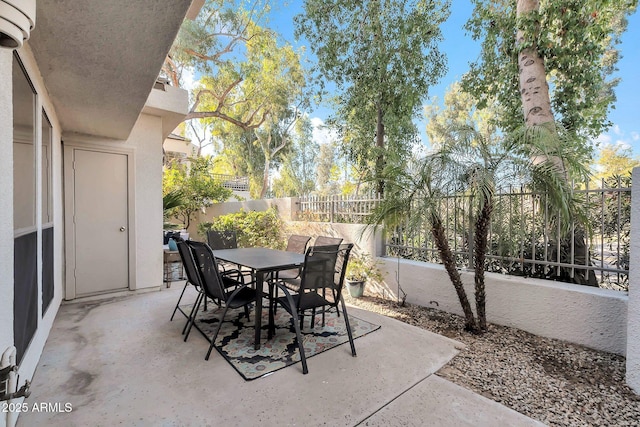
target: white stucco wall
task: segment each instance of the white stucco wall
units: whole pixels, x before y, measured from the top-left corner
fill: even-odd
[[[0,283],[0,354],[13,344],[13,245],[14,238],[13,223],[13,209],[0,209],[0,269],[3,278]],[[0,158],[0,189],[0,206],[12,206],[13,202],[13,141],[12,78],[1,78],[0,83],[0,139],[0,149],[3,154]],[[5,49],[0,49],[0,76],[12,76],[12,52]],[[4,425],[4,414],[0,414],[0,426]]]
[[[296,202],[299,200],[296,198],[277,198],[271,199],[250,200],[238,202],[227,201],[229,202],[215,204],[206,209],[206,213],[200,214],[199,221],[209,221],[213,218],[218,216],[237,212],[241,209],[248,211],[265,211],[272,207],[276,208],[281,218],[288,220],[292,220],[298,209]]]
[[[270,199],[250,200],[238,202],[233,202],[229,201],[224,203],[217,203],[207,208],[204,213],[198,212],[188,231],[193,238],[198,238],[197,229],[197,225],[202,222],[208,222],[218,216],[237,212],[242,209],[247,212],[254,211],[265,211],[272,207],[276,208],[281,218],[285,220],[291,220],[297,211],[297,198],[278,198],[276,199]]]
[[[492,323],[518,328],[540,336],[559,339],[596,349],[623,355],[626,351],[626,337],[627,295],[621,292],[565,283],[490,273],[486,273],[487,320]],[[400,284],[407,295],[407,302],[438,309],[462,315],[459,300],[443,266],[439,265],[394,258],[380,258],[385,270],[388,284],[396,283],[396,275],[399,271]],[[474,307],[473,272],[462,271],[462,278],[468,295]]]
[[[162,231],[163,219],[162,196],[162,118],[141,113],[126,144],[134,146],[136,150],[135,161],[135,180],[136,252],[136,289],[140,289],[160,286],[162,282]]]
[[[322,236],[334,236],[343,238],[343,243],[353,243],[355,252],[359,254],[367,254],[373,256],[378,256],[382,254],[384,250],[384,244],[383,235],[380,229],[374,230],[361,224],[353,224],[318,222],[295,221],[290,221],[287,226],[296,234],[308,235],[313,237]]]
[[[640,168],[633,168],[632,183],[632,200],[630,248],[629,297],[629,302],[627,326],[628,331],[627,348],[626,375],[626,380],[628,384],[636,393],[640,394]]]
[[[197,148],[195,145],[191,144],[191,142],[183,140],[175,139],[169,137],[164,140],[163,147],[166,152],[178,152],[186,154],[189,157],[195,155]]]

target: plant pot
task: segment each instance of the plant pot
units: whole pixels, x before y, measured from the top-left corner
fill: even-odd
[[[365,282],[366,281],[355,281],[347,280],[347,284],[351,297],[358,298],[362,297],[364,292]]]

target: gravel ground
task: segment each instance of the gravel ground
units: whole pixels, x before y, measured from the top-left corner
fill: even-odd
[[[408,304],[401,306],[394,302],[371,297],[355,299],[345,295],[347,302],[357,307],[385,315],[459,341],[467,346],[448,364],[438,371],[438,375],[550,426],[640,426],[640,398],[624,383],[625,357],[590,349],[558,340],[540,337],[517,329],[489,324],[489,331],[482,335],[475,335],[465,332],[463,319],[459,316],[433,309]]]

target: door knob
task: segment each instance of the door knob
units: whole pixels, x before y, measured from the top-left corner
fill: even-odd
[[[126,227],[122,226],[121,226],[119,230],[122,232],[126,231]]]

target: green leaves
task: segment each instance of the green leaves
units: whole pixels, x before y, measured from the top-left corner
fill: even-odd
[[[330,121],[337,127],[339,135],[345,144],[345,152],[361,171],[371,169],[373,162],[379,166],[390,159],[389,153],[393,153],[403,162],[418,134],[411,119],[418,113],[429,86],[435,84],[446,70],[445,55],[437,48],[442,35],[438,27],[449,15],[449,3],[442,1],[380,0],[357,1],[353,0],[306,0],[304,14],[295,18],[297,36],[304,36],[310,43],[310,49],[317,56],[318,74],[335,83],[338,91],[336,112]]]
[[[616,47],[626,27],[626,17],[637,8],[637,0],[540,0],[538,11],[526,14],[516,21],[516,0],[473,0],[474,11],[465,28],[474,39],[482,41],[481,58],[472,64],[471,69],[463,78],[463,88],[478,98],[480,107],[497,102],[501,112],[495,119],[498,126],[507,133],[516,130],[522,122],[522,105],[519,93],[517,59],[518,52],[526,48],[535,47],[544,60],[550,92],[552,108],[556,120],[575,134],[574,143],[585,145],[586,139],[598,136],[610,126],[607,115],[615,100],[614,91],[617,80],[611,77],[619,56]],[[518,42],[515,38],[517,29],[523,30],[524,39]]]
[[[193,214],[202,208],[209,206],[213,203],[226,201],[231,195],[232,191],[224,187],[220,181],[215,178],[212,169],[212,161],[210,157],[198,157],[190,159],[189,168],[178,165],[169,167],[164,173],[163,180],[163,202],[168,215],[173,215],[179,218],[183,223],[185,228],[189,227]]]
[[[285,245],[281,230],[283,229],[283,224],[275,208],[270,208],[269,210],[261,212],[253,211],[248,212],[243,210],[233,214],[221,215],[215,218],[210,222],[204,222],[198,225],[198,231],[202,236],[206,236],[206,232],[211,229],[223,231],[228,230],[236,231],[238,243],[238,247],[268,247],[278,249],[283,249]]]

